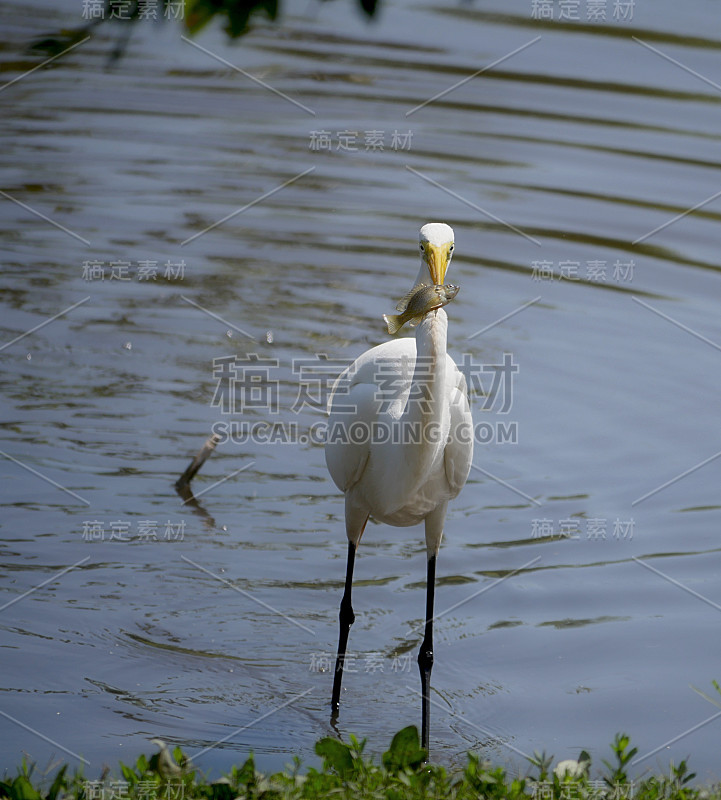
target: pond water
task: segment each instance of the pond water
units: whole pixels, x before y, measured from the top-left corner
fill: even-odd
[[[720,662],[721,463],[719,266],[721,102],[716,5],[704,0],[575,3],[578,19],[560,19],[562,4],[515,0],[461,3],[388,0],[370,24],[347,2],[294,4],[279,28],[262,25],[235,45],[212,26],[188,44],[178,23],[138,23],[120,62],[107,64],[124,28],[105,22],[84,42],[43,68],[5,86],[48,56],[26,48],[36,38],[83,24],[81,0],[34,0],[1,6],[2,154],[1,483],[0,708],[3,762],[85,758],[87,775],[152,750],[151,737],[179,745],[213,776],[253,751],[262,769],[281,768],[294,752],[314,764],[313,742],[329,733],[330,673],[346,554],[342,498],[331,483],[318,442],[238,440],[222,443],[194,482],[199,505],[183,504],[172,485],[218,421],[295,423],[304,436],[322,421],[322,380],[298,390],[326,353],[334,368],[386,339],[380,315],[405,293],[417,270],[417,230],[427,220],[444,220],[455,228],[457,247],[449,277],[462,288],[449,310],[449,350],[474,376],[473,414],[480,433],[470,480],[450,509],[439,559],[432,737],[433,758],[456,767],[469,747],[521,771],[535,748],[568,759],[586,747],[599,765],[616,731],[628,731],[639,749],[635,775],[689,755],[700,778],[718,778],[719,711],[690,687],[712,693]],[[368,738],[370,751],[380,752],[400,726],[421,723],[416,658],[425,593],[423,530],[371,525],[359,550],[350,649],[356,672],[347,675],[338,731]],[[253,395],[246,382],[234,416],[218,405],[218,358],[250,368],[266,374]],[[518,371],[493,389],[491,378],[506,353]]]

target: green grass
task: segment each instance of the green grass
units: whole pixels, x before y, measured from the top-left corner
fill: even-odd
[[[694,777],[685,761],[669,767],[668,774],[631,779],[627,770],[637,752],[627,735],[617,735],[611,747],[612,755],[595,774],[589,755],[584,750],[575,762],[565,762],[571,772],[561,772],[551,757],[535,753],[524,775],[510,775],[502,766],[495,766],[469,751],[465,769],[454,774],[437,765],[425,763],[416,727],[408,727],[397,733],[378,764],[364,754],[365,742],[351,736],[349,744],[329,737],[318,741],[315,748],[324,763],[321,769],[309,768],[303,772],[298,758],[283,772],[267,775],[257,772],[252,756],[218,780],[210,781],[189,763],[179,747],[172,753],[159,741],[160,752],[150,757],[140,756],[133,767],[122,764],[114,777],[108,769],[94,781],[78,771],[71,775],[66,764],[51,777],[41,773],[24,759],[14,778],[6,775],[0,783],[0,797],[12,800],[271,800],[300,800],[308,797],[335,800],[374,798],[381,800],[431,800],[439,797],[454,800],[528,800],[698,800],[721,800],[721,786],[707,787],[691,786]]]

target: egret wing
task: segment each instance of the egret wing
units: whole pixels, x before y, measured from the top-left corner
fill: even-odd
[[[450,357],[448,357],[448,381],[450,412],[450,424],[449,439],[444,451],[444,463],[446,476],[453,498],[459,493],[467,481],[473,457],[473,424],[468,397],[465,378]]]
[[[392,415],[403,412],[410,388],[415,360],[415,339],[400,339],[384,343],[365,352],[339,376],[334,385],[328,404],[329,419],[325,450],[328,469],[338,488],[345,492],[361,480],[370,455],[370,433],[382,410]]]
[[[325,448],[326,464],[333,480],[341,491],[346,492],[361,480],[370,455],[370,444],[369,437],[365,435],[365,425],[372,421],[373,401],[373,387],[367,384],[355,384],[340,396],[334,392],[335,402],[332,396]]]

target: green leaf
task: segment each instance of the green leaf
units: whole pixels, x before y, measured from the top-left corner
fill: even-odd
[[[234,777],[238,785],[244,786],[255,785],[256,772],[254,760],[254,756],[251,754],[240,768],[234,768]]]
[[[418,729],[414,726],[408,726],[400,731],[394,736],[389,749],[382,757],[383,764],[389,772],[397,772],[406,768],[417,769],[424,761],[426,757],[426,751],[420,747]]]
[[[253,10],[253,4],[245,4],[235,5],[226,9],[227,21],[225,28],[227,34],[232,38],[237,38],[247,32],[250,16]]]
[[[134,770],[130,767],[126,765],[121,762],[120,765],[122,775],[125,780],[130,786],[134,786],[137,782],[137,776]]]
[[[58,794],[65,785],[65,775],[68,766],[66,763],[58,772],[51,786],[47,796],[47,800],[56,800]]]
[[[210,20],[217,14],[221,12],[221,8],[217,4],[208,2],[207,0],[189,0],[187,6],[184,17],[185,25],[189,33],[196,34],[207,25]]]
[[[236,795],[229,781],[225,780],[212,783],[210,787],[213,800],[232,800]]]
[[[349,747],[343,743],[331,737],[325,737],[316,743],[315,748],[316,754],[323,758],[326,765],[335,770],[342,775],[353,770],[353,759]]]
[[[14,800],[41,800],[41,796],[38,791],[34,789],[28,778],[23,775],[18,775],[12,783],[11,792]]]

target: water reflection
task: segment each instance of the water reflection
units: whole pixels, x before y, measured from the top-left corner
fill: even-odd
[[[201,768],[220,770],[253,749],[261,767],[281,767],[291,751],[313,760],[312,743],[328,731],[329,674],[312,667],[335,646],[337,604],[345,557],[342,498],[332,490],[319,445],[226,444],[194,479],[198,506],[180,499],[172,486],[215,423],[213,358],[250,352],[276,360],[280,419],[308,428],[323,417],[320,409],[291,410],[298,390],[292,360],[322,352],[347,360],[386,338],[370,286],[388,298],[402,295],[416,259],[411,244],[420,223],[441,218],[453,226],[460,249],[453,266],[462,289],[452,308],[448,350],[494,364],[510,351],[521,367],[509,417],[520,426],[517,444],[492,442],[477,449],[477,464],[504,483],[476,472],[452,509],[439,562],[439,595],[438,662],[435,756],[453,765],[470,745],[504,761],[516,758],[506,745],[574,757],[583,746],[600,757],[618,729],[628,730],[643,754],[709,716],[689,684],[705,688],[714,675],[717,609],[640,565],[634,556],[716,603],[719,459],[693,469],[716,453],[718,380],[717,256],[719,96],[714,87],[633,40],[634,36],[712,81],[717,47],[701,2],[637,4],[633,23],[543,23],[520,2],[420,8],[399,1],[370,29],[338,4],[325,5],[315,21],[293,15],[282,30],[260,29],[236,48],[210,30],[198,42],[315,110],[314,118],[185,44],[170,27],[139,27],[120,65],[104,69],[116,35],[101,30],[69,55],[2,90],[3,191],[90,242],[88,246],[9,199],[0,198],[3,240],[1,346],[88,296],[89,301],[2,350],[2,449],[51,482],[3,457],[2,579],[0,639],[4,654],[3,711],[97,764],[131,759],[156,735],[191,752],[231,737],[202,756]],[[415,651],[424,582],[421,533],[372,525],[359,552],[353,647],[359,663],[338,727],[383,748],[400,724],[417,723],[416,671],[392,670],[393,659]],[[77,5],[37,1],[4,5],[0,71],[8,81],[40,62],[24,50],[37,37],[79,23]],[[687,756],[701,778],[717,768],[711,726],[682,739],[668,757]],[[56,749],[27,730],[5,725],[5,752],[48,758]],[[85,280],[82,267],[88,261],[131,263],[130,280]],[[407,111],[538,36],[541,40],[411,115]],[[137,279],[139,262],[185,262],[183,279]],[[316,170],[184,246],[180,243],[312,166]],[[304,624],[311,635],[183,560],[184,556]],[[254,336],[256,343],[182,300],[184,296]],[[365,130],[385,132],[384,150],[365,150]],[[332,150],[311,150],[311,132],[330,131]],[[472,408],[479,421],[499,416],[476,395]],[[357,131],[356,151],[337,148],[342,131]],[[413,133],[407,150],[389,147],[395,131]],[[632,537],[614,536],[615,520],[634,523]],[[537,238],[537,247],[479,208]],[[406,165],[446,186],[456,197],[418,178]],[[366,658],[379,653],[383,670],[365,671]],[[578,539],[562,535],[567,520],[579,522]],[[540,294],[542,300],[492,326]],[[104,536],[83,536],[94,521]],[[55,483],[88,500],[77,503]],[[506,578],[471,601],[470,594]]]

